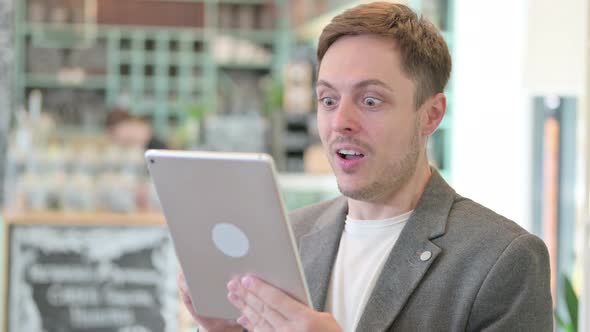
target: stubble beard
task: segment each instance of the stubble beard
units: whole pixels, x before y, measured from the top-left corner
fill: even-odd
[[[419,121],[417,117],[414,126],[414,130],[410,142],[410,150],[405,154],[401,160],[389,164],[385,166],[377,180],[363,187],[350,190],[343,188],[338,182],[338,188],[343,195],[351,199],[368,202],[377,202],[386,200],[399,192],[407,183],[415,173],[420,153],[419,130]]]

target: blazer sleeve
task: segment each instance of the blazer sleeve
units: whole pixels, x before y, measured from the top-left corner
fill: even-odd
[[[476,296],[469,318],[467,331],[553,331],[553,315],[550,285],[550,272],[548,251],[543,241],[533,235],[527,233],[516,238],[510,243],[491,268]]]

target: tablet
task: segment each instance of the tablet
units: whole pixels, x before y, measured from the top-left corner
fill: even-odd
[[[310,306],[310,298],[295,242],[278,186],[272,158],[265,154],[201,152],[193,151],[148,150],[145,155],[149,171],[153,181],[196,312],[201,316],[229,319],[236,319],[241,314],[228,302],[226,285],[234,276],[250,273],[281,289],[299,301]]]

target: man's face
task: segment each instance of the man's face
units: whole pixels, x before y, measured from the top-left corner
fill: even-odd
[[[421,134],[420,111],[416,111],[414,102],[415,84],[402,72],[399,52],[394,41],[382,37],[367,35],[342,37],[329,47],[319,67],[317,90],[318,104],[318,127],[321,139],[337,179],[340,190],[345,196],[362,201],[379,202],[394,196],[414,173],[419,159],[423,153],[424,139]]]
[[[122,146],[143,146],[149,139],[150,132],[146,132],[149,130],[148,126],[138,121],[129,120],[127,121],[121,122],[113,126],[109,131],[111,137],[114,142]]]
[[[109,129],[109,133],[112,140],[117,144],[123,146],[128,146],[131,144],[130,129],[130,121],[124,121],[114,125]]]

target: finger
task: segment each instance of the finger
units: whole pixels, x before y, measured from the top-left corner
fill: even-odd
[[[265,322],[275,330],[276,330],[283,326],[287,323],[287,319],[275,310],[274,310],[251,294],[247,295],[248,301],[240,297],[237,294],[229,292],[228,299],[232,305],[233,305],[249,318],[249,320],[258,323],[258,319]]]
[[[230,303],[239,310],[242,311],[246,308],[246,304],[239,295],[231,292],[229,294],[228,292],[227,298]]]
[[[253,293],[247,291],[241,284],[239,278],[234,278],[229,282],[227,286],[229,293],[228,298],[238,309],[243,310],[245,305],[250,307],[267,321],[273,327],[277,328],[286,325],[287,319],[277,311],[273,309],[271,304],[267,304],[259,298]]]
[[[257,332],[276,331],[279,329],[274,327],[260,315],[247,306],[242,313],[242,315],[237,321],[245,328],[250,331]]]
[[[236,300],[242,301],[247,305],[253,308],[253,310],[259,313],[269,310],[268,304],[266,304],[254,294],[246,290],[240,283],[239,279],[233,279],[228,283],[227,288],[229,292],[230,301],[232,297]]]
[[[247,318],[248,324],[252,329],[256,329],[256,328],[261,326],[264,324],[264,320],[259,313],[258,313],[250,307],[246,305],[242,311],[242,317],[243,317]]]
[[[260,327],[256,327],[253,331],[254,332],[273,332],[277,331],[277,329],[272,327],[267,321],[263,321],[265,322]]]
[[[185,278],[182,272],[180,272],[177,277],[177,281],[180,293],[181,298],[185,306],[192,316],[196,320],[202,325],[213,326],[228,327],[236,327],[240,325],[234,320],[228,319],[221,319],[201,316],[195,311],[190,293],[189,293]]]
[[[197,314],[194,309],[193,305],[192,300],[188,291],[188,287],[187,287],[185,278],[182,272],[180,272],[177,277],[177,281],[182,301],[193,317],[197,318]]]
[[[301,311],[306,309],[307,307],[294,299],[282,291],[250,275],[247,275],[241,279],[241,284],[248,292],[253,294],[288,320],[295,315],[296,315]]]
[[[252,324],[252,322],[246,317],[248,316],[242,315],[238,320],[239,323],[240,321],[240,325],[249,331],[256,332],[272,332],[277,331],[277,329],[272,327],[268,322],[264,321],[261,322],[257,325]]]
[[[271,304],[267,304],[257,297],[253,293],[247,292],[243,300],[247,306],[253,310],[272,326],[278,329],[279,327],[283,326],[287,323],[287,319],[277,311],[273,309]]]
[[[178,285],[180,290],[184,293],[186,290],[187,289],[186,282],[185,278],[182,272],[179,272],[177,276],[177,283]]]
[[[228,291],[229,292],[233,293],[240,297],[245,297],[247,290],[241,285],[240,278],[238,277],[234,277],[236,278],[231,279],[226,286]]]

